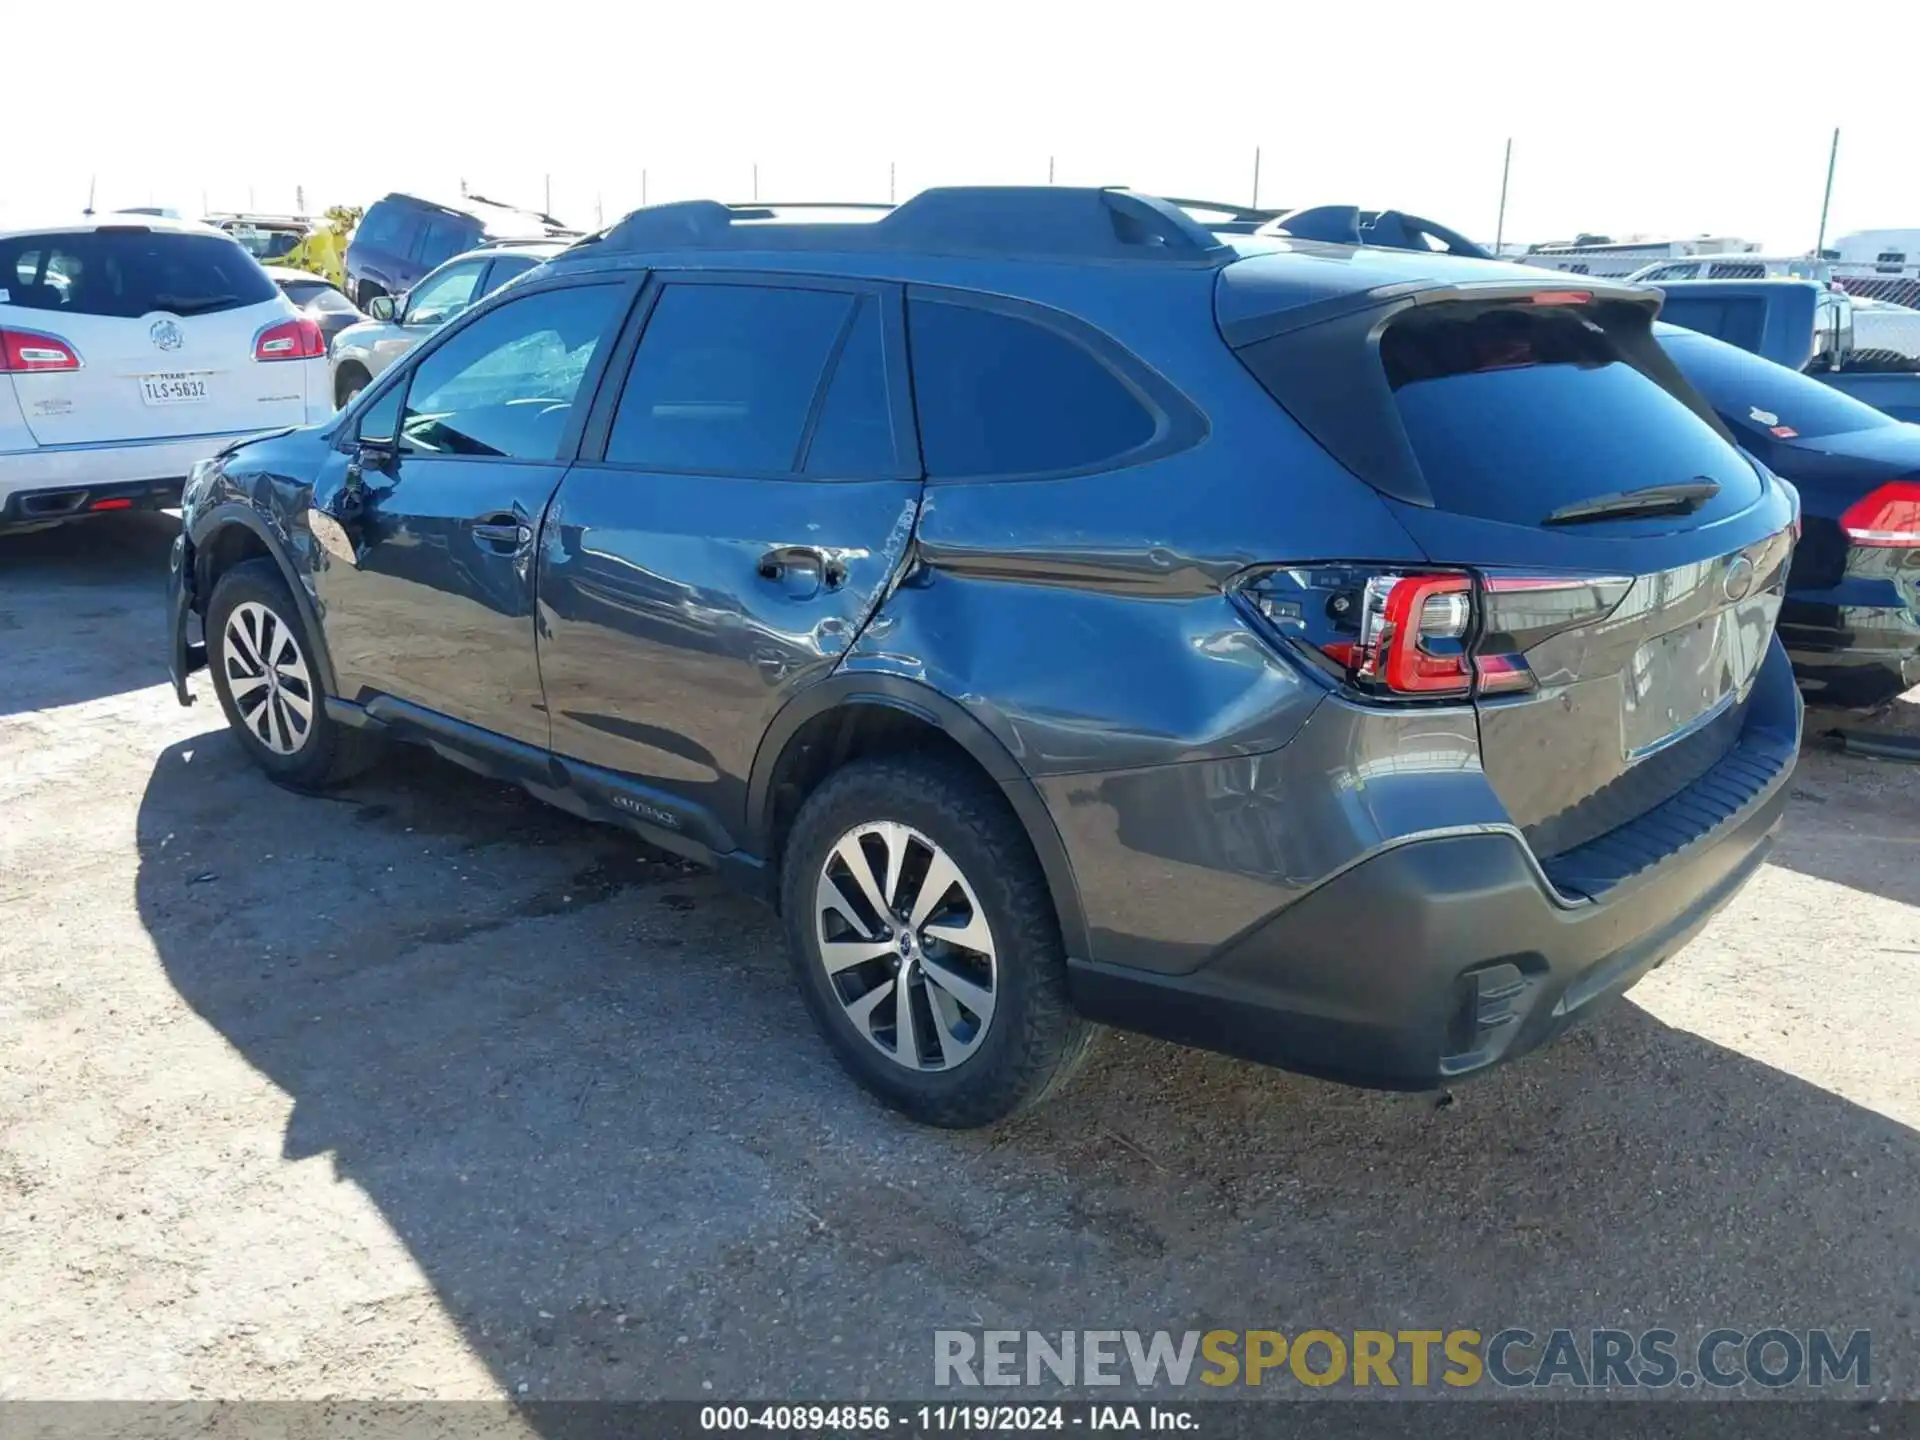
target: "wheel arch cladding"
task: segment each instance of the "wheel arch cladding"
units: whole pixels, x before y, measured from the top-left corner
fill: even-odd
[[[804,799],[829,775],[853,758],[875,754],[924,752],[945,755],[971,765],[992,781],[1006,800],[1042,867],[1068,954],[1088,955],[1089,936],[1076,882],[1064,844],[1041,795],[1003,743],[955,701],[923,684],[895,676],[841,673],[795,697],[776,717],[756,755],[748,793],[749,844],[777,867],[788,830]]]
[[[220,577],[235,565],[256,558],[272,558],[292,596],[306,630],[319,683],[325,695],[337,695],[337,687],[313,595],[289,558],[286,543],[250,505],[228,501],[195,522],[192,539],[195,553],[195,586],[202,617]]]

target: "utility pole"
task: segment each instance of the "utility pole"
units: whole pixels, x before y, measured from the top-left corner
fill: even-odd
[[[90,216],[94,213],[97,183],[97,175],[91,175],[89,181],[89,193],[86,209],[84,213]]]
[[[888,192],[890,205],[896,203],[896,162],[889,161],[889,187]]]
[[[1256,146],[1254,153],[1253,166],[1252,195],[1252,208],[1257,210],[1259,206],[1260,188],[1261,148]]]
[[[248,191],[249,201],[248,208],[250,212],[255,210],[256,206],[255,193],[254,186],[250,183],[248,187]]]
[[[302,215],[306,215],[306,209],[304,197],[304,189],[303,185],[296,185],[296,214]]]
[[[1051,154],[1048,159],[1048,175],[1047,182],[1050,187],[1055,183],[1055,158]]]
[[[1817,238],[1814,258],[1819,259],[1823,250],[1831,196],[1837,159],[1837,151],[1840,133],[1837,126],[1833,133]]]
[[[602,197],[600,193],[596,192],[595,204],[596,230],[604,228]]]
[[[544,178],[544,196],[543,213],[551,215],[552,211],[551,192],[551,176],[548,172]]]
[[[641,173],[641,201],[642,207],[646,206],[648,202],[647,198],[648,186],[648,172],[644,167]]]
[[[756,161],[752,167],[752,200],[757,203],[758,199],[758,167]]]
[[[1504,215],[1507,203],[1512,146],[1512,140],[1510,136],[1505,144],[1500,195],[1496,226],[1495,258],[1499,258],[1504,234]]]

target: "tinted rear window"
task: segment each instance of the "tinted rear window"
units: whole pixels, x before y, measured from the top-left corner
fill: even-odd
[[[14,236],[0,241],[0,284],[12,306],[67,314],[135,318],[158,310],[186,317],[257,305],[275,297],[275,286],[259,265],[236,241],[221,235],[123,229],[104,229],[85,233]]]
[[[1703,394],[1730,427],[1780,439],[1811,438],[1870,429],[1899,423],[1886,414],[1823,383],[1741,349],[1694,334],[1664,335],[1660,342],[1690,383]]]
[[[1722,298],[1674,296],[1670,292],[1661,309],[1660,318],[1669,323],[1713,337],[1757,354],[1763,347],[1765,304],[1760,298]]]
[[[1715,511],[1742,508],[1758,496],[1758,479],[1743,458],[1681,400],[1633,365],[1613,338],[1578,307],[1441,305],[1408,314],[1381,337],[1381,355],[1405,430],[1436,504],[1447,511],[1530,525],[1562,506],[1601,495],[1704,476],[1722,485]]]
[[[936,478],[1037,474],[1093,468],[1146,445],[1156,435],[1156,418],[1120,377],[1089,350],[1059,331],[1010,314],[916,297],[907,305],[915,397],[927,474]]]

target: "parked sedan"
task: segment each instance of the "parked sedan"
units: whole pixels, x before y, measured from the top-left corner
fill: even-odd
[[[1778,629],[1809,699],[1845,706],[1874,707],[1920,683],[1920,426],[1904,423],[1817,381],[1737,347],[1663,323],[1655,328],[1665,351],[1747,449],[1801,492],[1804,532],[1794,555]]]
[[[316,324],[329,345],[340,332],[366,318],[338,288],[324,278],[306,271],[278,266],[265,266],[268,276],[288,299]]]
[[[447,321],[565,247],[562,243],[528,243],[485,247],[456,256],[432,272],[397,300],[382,294],[369,301],[367,320],[346,327],[333,337],[331,348],[332,388],[336,405],[344,407],[381,372]]]

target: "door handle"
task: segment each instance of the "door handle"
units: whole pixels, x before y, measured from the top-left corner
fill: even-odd
[[[531,528],[512,512],[496,512],[477,518],[469,528],[476,544],[484,548],[496,550],[513,550],[529,544],[532,538]]]
[[[816,583],[828,590],[839,589],[848,579],[847,565],[840,556],[818,547],[805,545],[788,545],[771,548],[760,557],[756,571],[762,579],[776,582],[795,575],[808,573],[819,578]]]

